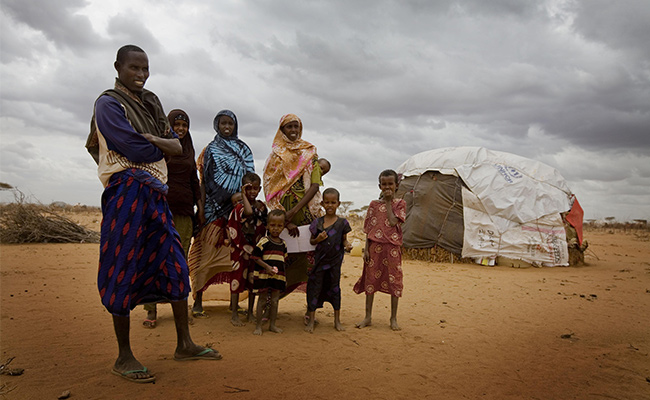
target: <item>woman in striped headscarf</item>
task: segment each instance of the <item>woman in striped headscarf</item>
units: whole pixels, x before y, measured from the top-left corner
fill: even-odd
[[[189,268],[195,302],[192,309],[194,317],[205,317],[202,305],[202,294],[211,284],[229,283],[232,266],[229,246],[226,241],[227,223],[229,215],[233,208],[231,197],[240,190],[242,177],[249,172],[254,172],[254,164],[252,151],[238,136],[238,125],[236,116],[232,111],[222,110],[215,117],[213,126],[217,134],[201,153],[197,161],[197,165],[201,182],[201,190],[204,200],[204,212],[198,216],[202,227],[191,247],[188,259]],[[237,308],[237,304],[230,305]]]

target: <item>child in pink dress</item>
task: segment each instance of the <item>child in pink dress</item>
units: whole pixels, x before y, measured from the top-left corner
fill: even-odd
[[[373,200],[369,205],[364,223],[364,231],[367,235],[364,253],[364,265],[362,275],[354,287],[354,293],[366,293],[366,312],[364,320],[355,325],[358,329],[371,325],[371,318],[374,295],[377,291],[391,294],[391,310],[390,325],[392,330],[400,330],[397,320],[398,301],[402,294],[403,286],[403,275],[401,265],[401,255],[402,235],[401,224],[405,221],[406,213],[406,204],[404,200],[393,198],[398,187],[398,174],[392,170],[384,170],[379,177],[379,187],[381,191],[381,196],[379,200]]]

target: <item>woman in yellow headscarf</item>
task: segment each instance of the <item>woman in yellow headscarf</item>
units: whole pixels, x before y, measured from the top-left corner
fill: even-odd
[[[322,173],[318,163],[317,150],[314,145],[302,139],[302,122],[295,114],[288,114],[282,117],[272,145],[272,150],[266,162],[263,179],[264,193],[269,210],[278,209],[286,211],[287,228],[291,236],[298,236],[298,226],[308,225],[316,218],[320,216],[322,212],[316,196],[322,183],[321,178]],[[286,272],[287,284],[286,295],[307,282],[307,270],[311,265],[310,258],[307,253],[294,253],[289,255]]]

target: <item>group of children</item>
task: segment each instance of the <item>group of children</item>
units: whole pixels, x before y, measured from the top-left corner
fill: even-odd
[[[256,321],[255,335],[262,335],[263,322],[268,317],[269,331],[277,333],[283,332],[276,324],[279,300],[286,287],[285,262],[287,255],[287,247],[280,235],[285,226],[285,211],[272,209],[269,213],[264,203],[257,199],[261,189],[261,179],[256,173],[247,173],[242,179],[241,194],[233,195],[234,208],[228,222],[228,237],[232,247],[233,281],[235,285],[244,284],[249,292],[248,321],[252,318],[255,296],[259,297],[255,315]],[[404,200],[394,198],[398,185],[398,174],[392,170],[384,170],[379,177],[380,198],[370,203],[364,223],[364,231],[367,236],[363,255],[364,265],[362,275],[354,287],[355,293],[366,293],[365,318],[355,326],[361,328],[371,325],[372,308],[375,291],[391,294],[391,310],[390,325],[393,330],[400,330],[397,321],[397,305],[402,292],[403,284],[401,264],[402,224],[405,219],[406,206]],[[337,210],[340,205],[340,194],[335,188],[329,188],[323,191],[321,204],[326,214],[310,223],[310,242],[315,248],[314,266],[309,272],[307,287],[307,313],[305,317],[305,331],[312,333],[315,327],[315,310],[323,307],[324,302],[329,302],[334,308],[334,326],[337,331],[345,330],[340,322],[341,290],[340,285],[341,269],[345,250],[350,251],[352,247],[346,236],[352,230],[347,220],[337,215]],[[238,293],[231,300],[232,315],[231,320],[234,326],[243,325],[238,316]],[[330,166],[328,160],[320,159],[321,168],[327,173]]]

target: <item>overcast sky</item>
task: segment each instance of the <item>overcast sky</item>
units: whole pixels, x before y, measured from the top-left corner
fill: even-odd
[[[358,209],[377,196],[377,174],[385,168],[396,168],[416,152],[450,146],[481,146],[539,160],[558,169],[582,204],[587,218],[650,219],[650,6],[648,1],[562,0],[536,1],[504,0],[443,1],[413,0],[363,0],[309,1],[267,0],[243,1],[1,0],[0,179],[45,203],[54,201],[99,205],[102,190],[93,161],[84,148],[94,101],[103,90],[112,87],[116,75],[113,64],[118,47],[136,43],[148,53],[151,75],[145,87],[157,93],[167,111],[180,107],[188,113],[197,154],[213,137],[212,120],[218,111],[227,107],[238,115],[240,136],[252,149],[260,173],[282,114],[295,113],[303,120],[304,136],[334,165],[324,185],[337,187]],[[12,200],[5,191],[0,200]]]

